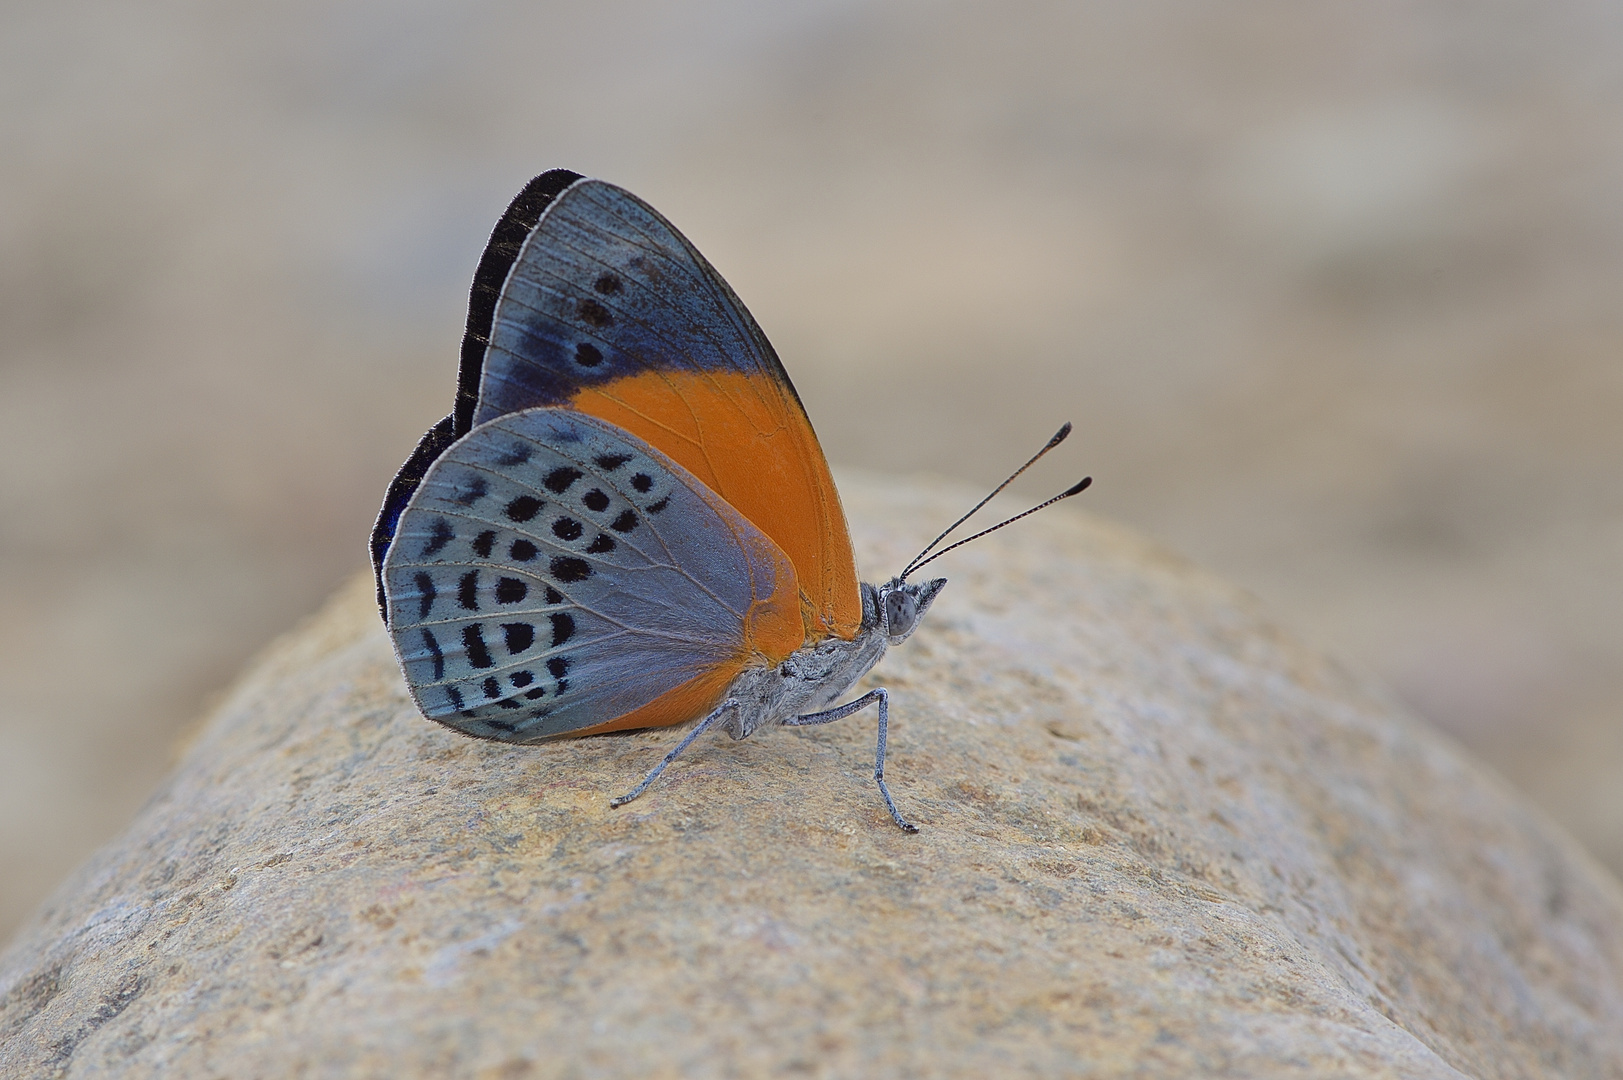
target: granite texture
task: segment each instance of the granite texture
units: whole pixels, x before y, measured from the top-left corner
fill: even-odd
[[[889,781],[919,835],[892,826],[870,780],[873,720],[702,741],[637,803],[608,808],[674,741],[670,730],[516,748],[464,739],[415,715],[362,579],[261,657],[191,740],[175,771],[126,831],[60,887],[0,959],[0,1073],[7,1077],[688,1076],[1623,1077],[1623,895],[1613,880],[1502,785],[1370,684],[1276,629],[1246,595],[1121,530],[1062,507],[936,563],[952,581],[917,635],[866,680],[894,691]],[[863,566],[884,577],[964,501],[957,489],[857,475],[844,488]]]

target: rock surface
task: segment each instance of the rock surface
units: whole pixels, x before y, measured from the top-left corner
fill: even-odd
[[[1123,532],[1061,508],[950,557],[950,585],[917,635],[869,678],[894,690],[890,778],[900,805],[923,829],[911,837],[892,827],[870,781],[873,719],[702,742],[637,804],[607,808],[674,741],[671,730],[515,748],[469,740],[421,720],[410,704],[362,580],[268,653],[223,702],[135,822],[60,889],[0,960],[0,1070],[6,1077],[1123,1075],[1273,1077],[1623,1077],[1623,892],[1568,840],[1375,689],[1277,631],[1244,595]],[[958,490],[855,477],[844,488],[868,576],[885,576],[964,501]]]

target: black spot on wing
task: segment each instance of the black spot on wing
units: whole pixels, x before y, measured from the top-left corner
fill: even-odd
[[[466,479],[465,485],[455,492],[451,501],[468,508],[488,493],[488,485],[486,479],[482,476],[476,474]]]
[[[606,272],[600,275],[594,282],[594,289],[599,293],[605,295],[614,295],[621,292],[623,287],[621,280],[616,274]]]
[[[582,502],[591,511],[601,513],[610,506],[610,498],[600,490],[595,488],[583,495]]]
[[[525,692],[523,696],[527,699],[534,700],[544,697],[546,692],[544,688],[540,687],[535,688]]]
[[[533,560],[538,552],[536,545],[527,539],[516,539],[509,548],[509,555],[516,562],[524,563]]]
[[[527,651],[534,643],[534,629],[533,625],[526,623],[503,624],[504,643],[510,655],[515,655]],[[514,685],[524,685],[519,682]]]
[[[515,441],[503,454],[496,459],[498,464],[507,467],[519,466],[527,462],[531,456],[534,448],[525,443]]]
[[[424,627],[421,632],[425,646],[430,654],[433,667],[433,680],[438,681],[444,678],[444,657],[440,646],[431,630]]]
[[[462,633],[463,642],[470,664],[476,668],[488,668],[495,665],[483,638],[482,627],[478,624],[464,626]]]
[[[516,688],[522,688],[531,684],[534,680],[534,676],[532,672],[525,670],[514,673],[510,676],[510,682]]]
[[[656,514],[661,512],[669,505],[669,498],[665,497],[647,507],[648,512]]]
[[[520,602],[526,597],[528,590],[527,584],[519,579],[504,576],[499,579],[495,591],[495,596],[498,603],[503,604],[512,604]]]
[[[642,493],[646,493],[651,490],[653,483],[652,478],[643,473],[638,473],[633,476],[632,485],[637,492]]]
[[[458,599],[460,605],[464,610],[478,611],[477,597],[478,575],[478,570],[473,570],[464,574],[459,582]]]
[[[577,343],[575,354],[576,363],[583,367],[592,368],[602,363],[603,357],[601,351],[589,343]]]
[[[557,556],[550,561],[549,569],[552,576],[559,581],[565,583],[572,583],[585,580],[591,576],[592,570],[589,564],[583,559],[573,557]]]
[[[578,540],[583,533],[583,527],[580,522],[567,517],[561,517],[552,522],[552,532],[560,539],[567,541]]]
[[[532,520],[544,504],[540,500],[528,495],[523,495],[515,498],[508,503],[504,510],[507,517],[514,522],[520,523]]]
[[[494,699],[500,697],[502,692],[500,684],[498,680],[495,676],[489,676],[483,681],[482,688],[484,694],[487,698]]]
[[[636,528],[638,521],[633,511],[625,509],[609,526],[614,530],[621,533],[627,533]]]
[[[446,687],[446,691],[447,697],[453,708],[458,711],[462,711],[464,707],[463,697],[459,689],[455,685]]]
[[[606,471],[613,472],[631,460],[631,455],[612,453],[599,455],[593,459],[595,464]]]
[[[419,619],[426,619],[436,597],[436,589],[432,578],[428,573],[419,571],[414,577],[414,582],[419,594]]]
[[[471,544],[472,549],[481,557],[488,558],[491,554],[496,534],[491,530],[487,530],[480,533]]]
[[[448,521],[442,517],[436,517],[430,528],[430,536],[421,553],[421,557],[427,558],[436,554],[444,548],[455,536],[454,530]]]
[[[564,612],[562,613],[553,613],[549,615],[552,630],[551,643],[553,647],[560,646],[569,640],[575,632],[575,621],[570,613]]]
[[[583,475],[580,470],[565,466],[552,470],[543,480],[544,486],[555,494],[561,494]]]
[[[565,677],[570,669],[571,661],[569,657],[551,657],[547,662],[548,671],[556,681],[556,693],[562,695],[568,687],[568,682]]]
[[[563,603],[564,597],[554,588],[547,586],[545,596],[546,603],[550,605],[555,605]]]
[[[615,319],[609,310],[596,300],[589,298],[579,300],[577,311],[582,321],[595,328],[600,330],[613,326]]]
[[[612,552],[616,547],[616,542],[605,534],[599,534],[587,547],[587,553],[601,554]]]

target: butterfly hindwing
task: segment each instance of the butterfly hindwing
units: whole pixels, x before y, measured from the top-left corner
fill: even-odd
[[[488,334],[476,334],[470,318],[470,340],[487,337],[473,423],[537,405],[568,406],[608,420],[669,455],[771,537],[794,563],[804,593],[807,637],[854,636],[861,620],[860,595],[846,524],[827,464],[798,396],[762,331],[719,274],[669,222],[632,194],[598,180],[576,180],[550,196],[515,258],[492,313]],[[460,397],[468,396],[466,363]]]
[[[767,538],[681,467],[637,437],[571,409],[536,408],[505,415],[476,427],[432,462],[400,516],[383,568],[389,627],[414,697],[425,714],[471,735],[521,742],[609,727],[681,722],[711,703],[746,663],[780,660],[803,642],[794,567]]]

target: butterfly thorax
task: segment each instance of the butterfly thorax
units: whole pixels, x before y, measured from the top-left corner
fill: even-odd
[[[894,579],[882,586],[861,583],[863,617],[859,633],[850,641],[830,637],[798,650],[775,667],[752,667],[736,677],[726,696],[739,704],[722,726],[735,740],[747,737],[758,728],[829,708],[882,659],[889,646],[904,642],[945,582],[942,578],[914,585]]]

